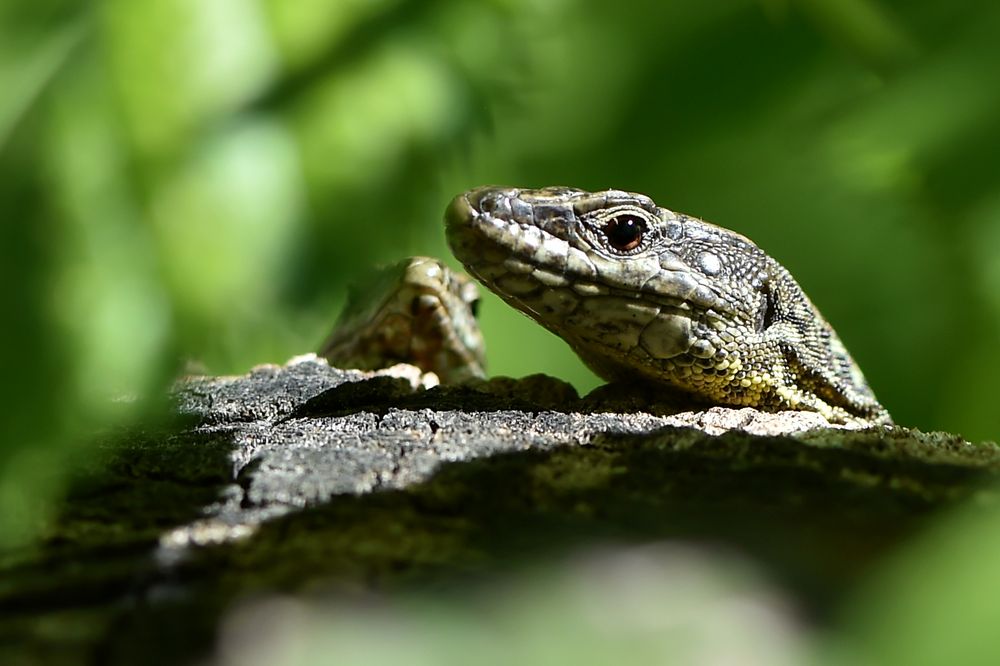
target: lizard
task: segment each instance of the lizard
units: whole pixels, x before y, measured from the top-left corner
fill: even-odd
[[[786,269],[746,237],[725,228],[659,206],[645,195],[617,190],[593,192],[567,187],[524,189],[492,186],[473,189],[454,198],[445,212],[446,237],[452,252],[473,276],[508,303],[563,339],[597,375],[608,381],[681,392],[705,403],[758,408],[765,411],[806,410],[818,412],[832,423],[857,426],[892,425],[890,414],[879,402],[837,334]]]
[[[434,372],[443,383],[461,383],[486,377],[485,345],[476,319],[479,301],[478,291],[472,280],[436,259],[425,257],[410,257],[375,272],[349,292],[346,304],[329,336],[320,348],[319,354],[335,366],[371,370],[405,362],[417,366],[425,372]]]

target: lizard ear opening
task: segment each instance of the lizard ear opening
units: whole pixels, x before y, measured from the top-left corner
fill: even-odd
[[[765,286],[761,292],[762,299],[757,318],[757,332],[763,332],[773,324],[777,318],[777,313],[775,307],[775,298],[769,286]]]

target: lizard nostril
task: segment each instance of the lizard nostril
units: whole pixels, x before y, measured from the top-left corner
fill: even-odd
[[[486,215],[505,218],[510,216],[511,210],[511,198],[517,196],[517,190],[509,188],[493,187],[485,187],[474,190],[468,194],[468,201],[473,210]]]
[[[477,207],[483,213],[491,214],[495,212],[499,205],[499,197],[496,193],[491,192],[481,198]]]

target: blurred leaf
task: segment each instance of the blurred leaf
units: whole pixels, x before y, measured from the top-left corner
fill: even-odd
[[[915,47],[899,22],[887,14],[881,3],[871,0],[798,0],[797,4],[825,30],[872,66],[882,71],[896,69],[915,55]]]
[[[208,330],[229,320],[239,321],[244,314],[277,307],[276,298],[281,289],[280,275],[287,264],[302,216],[303,196],[293,147],[282,126],[263,122],[247,122],[216,134],[172,173],[159,180],[149,203],[153,227],[166,279],[184,326],[193,331]]]
[[[182,153],[208,123],[223,120],[270,81],[276,66],[276,59],[263,14],[255,4],[241,0],[154,0],[138,3],[127,0],[109,0],[102,5],[101,13],[104,42],[124,113],[124,120],[140,157],[145,160],[170,159]]]
[[[578,561],[518,574],[460,593],[395,600],[364,599],[366,603],[305,602],[289,598],[273,598],[250,603],[234,612],[224,625],[217,657],[220,664],[285,664],[299,666],[330,663],[359,665],[418,664],[565,664],[575,666],[630,663],[730,664],[802,664],[809,646],[781,599],[758,580],[755,572],[740,561],[712,552],[665,545],[592,553]]]
[[[114,398],[144,393],[161,374],[160,365],[169,338],[170,306],[159,279],[152,236],[139,224],[136,196],[126,175],[127,152],[106,95],[95,94],[109,85],[99,65],[88,57],[74,67],[74,74],[49,105],[50,114],[45,145],[46,170],[59,231],[48,240],[55,262],[49,307],[71,361],[64,369],[75,387],[67,408],[80,408],[90,416],[92,427],[103,423],[110,414],[120,411],[112,408]]]
[[[847,610],[847,625],[843,640],[831,641],[837,663],[919,666],[937,664],[992,665],[1000,654],[1000,640],[996,628],[1000,622],[1000,597],[995,592],[1000,586],[1000,533],[996,528],[1000,515],[995,508],[968,506],[950,516],[907,548],[898,558],[872,575],[869,583],[854,599]]]
[[[50,85],[63,67],[69,62],[84,38],[85,26],[75,22],[61,27],[52,34],[27,44],[23,36],[17,41],[9,30],[0,31],[0,36],[7,38],[0,43],[0,90],[5,91],[0,103],[0,155],[2,153],[17,125],[38,101],[46,86]]]

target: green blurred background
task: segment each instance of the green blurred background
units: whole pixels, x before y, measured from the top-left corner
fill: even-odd
[[[315,349],[336,317],[348,283],[368,266],[413,254],[447,255],[441,213],[453,194],[483,183],[619,188],[645,192],[663,205],[739,230],[787,266],[838,330],[899,424],[958,432],[973,440],[997,438],[995,386],[1000,375],[1000,5],[984,1],[734,0],[612,3],[578,0],[145,0],[38,0],[0,4],[0,188],[5,367],[0,484],[1,534],[9,539],[31,532],[38,501],[59,488],[59,463],[87,453],[95,430],[145,417],[139,396],[155,394],[192,361],[212,373],[235,373]],[[599,383],[561,342],[489,296],[482,314],[493,373],[517,376],[542,371],[571,381],[584,391]]]

